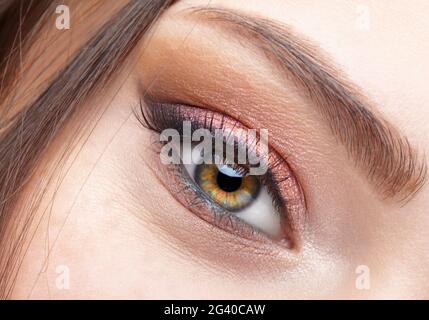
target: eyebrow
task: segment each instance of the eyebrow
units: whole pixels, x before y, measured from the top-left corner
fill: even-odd
[[[411,199],[424,185],[427,177],[427,168],[425,157],[419,155],[409,142],[407,138],[400,134],[398,130],[379,115],[375,116],[373,104],[356,85],[350,82],[333,64],[319,48],[303,37],[299,35],[286,25],[263,18],[247,15],[243,13],[221,8],[195,7],[191,9],[191,13],[201,17],[200,21],[213,22],[232,35],[246,39],[252,45],[261,50],[266,57],[271,60],[284,71],[291,75],[294,81],[314,103],[326,121],[335,137],[346,147],[348,153],[355,161],[357,166],[366,172],[368,178],[378,192],[385,198],[395,198],[404,203]]]

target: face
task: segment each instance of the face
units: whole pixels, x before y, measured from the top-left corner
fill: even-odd
[[[209,299],[368,298],[428,298],[429,252],[428,226],[429,191],[424,179],[426,161],[423,155],[429,153],[427,80],[429,75],[428,6],[422,1],[403,2],[341,1],[211,1],[195,0],[180,1],[166,10],[108,84],[84,102],[59,133],[38,162],[14,212],[18,216],[29,209],[36,194],[42,194],[34,212],[12,298],[186,298]],[[27,60],[39,49],[41,56],[14,90],[23,105],[30,97],[23,92],[39,93],[37,81],[47,82],[67,61],[127,1],[117,1],[114,7],[104,1],[70,2],[71,30],[61,31],[46,23],[46,37],[37,38]],[[217,130],[229,136],[239,136],[238,129],[268,132],[267,170],[263,174],[249,175],[249,165],[234,166],[225,158],[221,164],[163,164],[160,134],[166,129],[174,129],[182,135],[171,151],[182,159],[194,151],[195,144],[183,145],[184,121],[199,129]],[[237,139],[239,145],[248,151],[257,149],[250,139]],[[56,39],[56,46],[48,46],[46,39]]]

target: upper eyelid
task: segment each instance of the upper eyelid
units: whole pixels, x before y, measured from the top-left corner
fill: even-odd
[[[211,131],[214,137],[215,130],[218,129],[224,128],[227,122],[229,125],[231,134],[234,134],[234,131],[243,129],[244,137],[236,137],[239,138],[247,138],[246,130],[251,129],[247,127],[238,120],[231,117],[223,113],[209,109],[197,106],[180,103],[162,102],[158,102],[155,97],[146,95],[144,100],[140,100],[139,111],[134,113],[140,123],[154,131],[159,132],[167,128],[171,128],[176,130],[181,133],[183,126],[183,122],[177,123],[177,117],[173,117],[168,120],[169,115],[161,114],[158,111],[163,110],[163,106],[171,106],[175,109],[190,110],[192,109],[201,110],[197,116],[195,112],[190,111],[186,114],[183,120],[191,120],[192,126],[192,130],[199,129],[207,129]],[[250,153],[256,152],[260,141],[260,137],[256,135],[256,139],[251,141],[247,140],[247,146]],[[206,123],[208,119],[210,123]],[[182,113],[178,116],[181,117]],[[151,112],[156,110],[157,112]]]
[[[304,190],[297,177],[291,169],[286,159],[270,146],[268,153],[267,173],[262,177],[266,186],[270,186],[270,194],[273,198],[275,208],[280,211],[288,220],[288,226],[293,233],[296,234],[303,230],[307,220],[308,208]],[[203,128],[208,122],[200,120],[206,119],[205,113],[215,114],[222,117],[221,126],[224,127],[228,122],[231,127],[241,126],[241,122],[221,112],[209,110],[199,107],[186,105],[182,103],[178,104],[167,102],[159,102],[155,96],[152,96],[145,102],[141,100],[139,112],[135,114],[142,125],[158,133],[170,127],[180,129],[182,124],[181,121],[186,119],[190,120],[195,113],[200,114],[201,117],[197,116],[194,120]],[[299,247],[299,241],[296,236],[293,247]],[[166,110],[173,108],[174,111],[170,113]],[[184,109],[189,110],[182,113]],[[188,111],[193,108],[193,112]],[[171,115],[172,119],[168,119]]]

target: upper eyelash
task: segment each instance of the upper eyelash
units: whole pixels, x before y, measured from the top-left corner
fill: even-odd
[[[245,147],[249,154],[258,149],[254,139],[241,139],[236,130],[247,128],[239,121],[221,112],[181,103],[161,102],[152,99],[140,100],[139,108],[134,112],[139,122],[146,128],[158,134],[162,133],[163,129],[176,129],[183,138],[183,121],[191,122],[191,131],[198,129],[207,129],[214,134],[216,129],[220,129],[225,134],[238,137],[238,141]],[[288,238],[287,242],[290,248],[298,246],[296,235],[298,231],[302,229],[307,210],[305,195],[301,186],[286,160],[286,159],[268,145],[267,171],[259,177],[262,185],[264,185],[271,198],[274,209],[284,220],[284,226],[287,230]],[[207,199],[202,190],[198,190],[196,183],[192,181],[195,186],[191,186],[193,193],[198,192],[193,201],[198,204],[202,202],[207,206],[218,209],[217,213],[212,211],[211,220],[222,212],[222,216],[217,218],[223,219],[229,214],[232,222],[239,220],[245,225],[246,235],[249,228],[257,233],[261,233],[255,228],[222,208],[216,207],[211,199]],[[187,203],[188,208],[192,204]]]
[[[164,103],[156,102],[152,97],[147,97],[144,101],[140,99],[139,108],[139,112],[134,112],[137,119],[144,127],[156,133],[160,133],[165,129],[169,128],[177,130],[182,137],[183,135],[183,122],[188,120],[191,124],[191,131],[198,129],[208,129],[213,135],[215,139],[215,130],[223,130],[226,118],[234,130],[237,127],[244,127],[238,120],[232,119],[221,113],[198,107],[186,106],[188,108],[197,108],[203,114],[198,114],[198,119],[194,119],[183,115],[181,111],[184,105],[180,104]],[[227,143],[233,145],[234,151],[234,156],[237,155],[240,146],[244,146],[244,148],[249,155],[255,153],[259,139],[258,136],[251,144],[233,140]],[[248,170],[248,164],[240,164],[240,170]],[[227,164],[231,161],[222,154],[223,159],[220,160]],[[215,116],[220,117],[217,120],[218,126],[213,125]],[[169,105],[168,112],[165,111],[165,105]]]
[[[218,114],[221,119],[219,128],[213,126],[213,112],[209,110],[204,110],[203,116],[198,117],[205,119],[197,123],[194,121],[184,117],[180,111],[182,105],[167,103],[171,107],[167,113],[165,110],[164,103],[160,103],[149,97],[144,100],[140,100],[139,109],[139,113],[135,114],[140,123],[146,128],[157,133],[161,132],[167,128],[174,128],[180,133],[182,133],[182,124],[184,120],[190,121],[192,125],[192,130],[201,128],[205,128],[211,131],[215,129],[222,129],[225,122],[226,116],[222,114]],[[265,185],[273,201],[273,205],[277,212],[281,212],[285,206],[285,200],[281,198],[277,189],[277,185],[283,179],[290,178],[288,177],[284,177],[280,179],[276,178],[272,172],[275,167],[280,164],[280,159],[270,167],[269,167],[264,175],[260,177],[261,183]],[[239,120],[234,120],[234,126],[239,124]],[[202,108],[194,107],[200,109]]]
[[[166,128],[174,128],[182,135],[182,121],[191,119],[184,118],[180,112],[181,106],[180,104],[174,104],[168,103],[171,107],[169,112],[164,112],[163,103],[156,102],[150,98],[146,98],[144,101],[140,99],[139,106],[139,112],[135,113],[140,123],[145,127],[155,132],[159,133]],[[204,123],[199,123],[191,120],[192,127],[192,131],[201,128],[205,128],[212,132],[214,131],[213,118],[208,115],[214,113],[209,110],[204,110]],[[223,127],[224,120],[226,116],[221,114],[221,123],[220,127]],[[150,105],[149,108],[144,105]],[[154,110],[158,110],[155,113]]]

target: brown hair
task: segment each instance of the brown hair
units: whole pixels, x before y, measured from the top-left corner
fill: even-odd
[[[172,4],[175,0],[131,0],[90,39],[71,59],[66,66],[55,75],[53,79],[37,97],[33,97],[30,102],[6,120],[6,110],[12,109],[14,105],[2,105],[0,112],[0,297],[5,298],[10,296],[19,266],[22,248],[31,217],[30,212],[18,230],[14,230],[14,239],[7,232],[7,226],[12,214],[12,209],[16,204],[17,196],[28,180],[37,161],[66,122],[76,111],[78,106],[93,93],[101,89],[125,60],[132,50],[164,9]],[[18,73],[18,63],[26,53],[25,49],[43,24],[47,17],[55,12],[55,1],[50,0],[42,1],[12,1],[0,17],[0,97],[2,101],[14,87]]]

